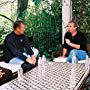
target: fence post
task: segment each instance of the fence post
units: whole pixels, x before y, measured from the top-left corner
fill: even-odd
[[[68,23],[68,22],[72,20],[72,1],[70,0],[62,0],[62,45],[64,42],[64,36],[66,32],[66,27]]]

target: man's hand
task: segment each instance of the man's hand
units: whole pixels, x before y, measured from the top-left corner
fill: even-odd
[[[70,44],[71,43],[69,39],[65,39],[66,42],[69,46]]]
[[[2,70],[0,70],[0,78],[2,78],[5,73],[2,72]]]
[[[26,61],[31,64],[35,64],[33,60],[31,58],[27,58]]]
[[[36,63],[36,59],[34,55],[32,55],[31,58],[33,60],[34,64]]]
[[[31,64],[35,64],[36,62],[36,57],[35,59],[34,55],[32,55],[31,58],[27,58],[26,61]]]
[[[62,58],[64,58],[67,53],[67,49],[65,48],[63,48],[63,53]]]

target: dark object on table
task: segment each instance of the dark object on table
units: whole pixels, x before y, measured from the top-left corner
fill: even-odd
[[[5,73],[1,79],[0,77],[0,85],[1,85],[11,80],[12,78],[12,72],[9,70],[5,68],[0,67],[0,70],[3,70],[1,71]]]

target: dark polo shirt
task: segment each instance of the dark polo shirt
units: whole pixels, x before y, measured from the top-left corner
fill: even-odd
[[[12,58],[17,57],[23,60],[24,61],[26,61],[27,58],[24,54],[23,56],[23,52],[25,52],[30,55],[30,56],[34,54],[29,44],[28,43],[27,37],[23,34],[24,35],[18,35],[13,32],[11,33],[10,34],[6,36],[4,43],[4,48],[3,52],[4,56],[3,54],[4,61],[8,63]]]
[[[74,36],[72,36],[70,32],[68,32],[65,34],[64,41],[63,48],[66,48],[68,51],[68,55],[72,49],[76,49],[70,46],[66,43],[65,39],[69,39],[71,43],[77,44],[80,45],[80,49],[78,50],[83,50],[87,52],[86,44],[87,40],[84,34],[85,33],[82,33],[78,31],[76,35]]]

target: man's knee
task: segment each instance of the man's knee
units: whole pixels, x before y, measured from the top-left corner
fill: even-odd
[[[72,63],[72,58],[73,52],[76,56],[77,51],[78,50],[74,49],[72,50],[71,50],[67,59],[67,63],[68,62]]]
[[[78,60],[82,60],[86,59],[87,54],[86,51],[82,50],[73,49],[73,51],[72,49],[69,55],[70,58],[72,54],[73,56],[73,52],[74,53]]]
[[[77,50],[75,49],[74,49],[70,51],[70,54],[71,56],[74,52],[76,55]]]
[[[13,58],[8,62],[11,64],[23,64],[24,62],[24,61],[17,57]]]

